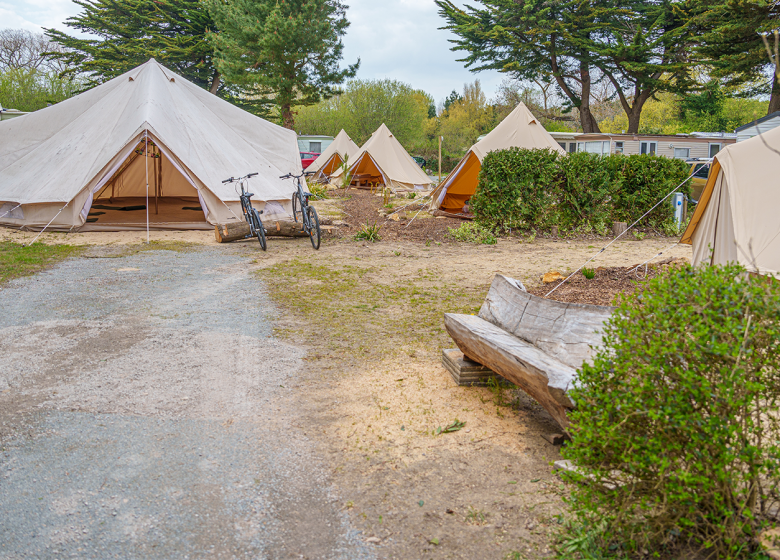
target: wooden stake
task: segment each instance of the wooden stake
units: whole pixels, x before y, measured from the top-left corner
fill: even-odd
[[[442,143],[443,137],[439,135],[439,159],[438,172],[439,184],[441,183],[441,179],[442,155],[441,157],[442,151]]]

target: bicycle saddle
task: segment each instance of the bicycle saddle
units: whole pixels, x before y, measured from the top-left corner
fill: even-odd
[[[254,196],[254,193],[251,193],[247,192],[245,196],[250,197]]]

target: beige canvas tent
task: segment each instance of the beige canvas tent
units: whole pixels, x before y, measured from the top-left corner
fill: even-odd
[[[330,176],[340,168],[344,161],[352,161],[355,154],[359,151],[359,147],[355,144],[346,132],[342,129],[325,151],[308,167],[306,171],[314,173],[313,180],[323,182],[329,180]]]
[[[293,184],[278,177],[289,172],[302,172],[295,133],[252,115],[213,95],[151,60],[137,68],[91,90],[40,111],[0,123],[0,225],[66,231],[141,229],[170,229],[210,228],[210,224],[242,220],[239,198],[233,185],[222,185],[224,179],[253,172],[260,174],[250,181],[254,204],[268,215],[288,213]]]
[[[353,182],[370,183],[384,185],[395,190],[425,190],[431,187],[431,180],[406,151],[385,124],[382,124],[354,156],[353,163],[349,166],[349,171],[353,178]],[[332,181],[339,184],[343,180],[341,170],[337,170],[332,176]]]
[[[754,273],[780,275],[780,127],[745,141],[727,146],[715,156],[708,180],[688,227],[682,236],[681,243],[692,244],[694,265],[740,263]]]
[[[490,152],[514,147],[531,149],[536,148],[546,148],[566,154],[565,152],[528,109],[522,101],[499,125],[481,140],[475,144],[436,190],[433,195],[433,203],[436,208],[453,213],[460,213],[466,203],[476,191],[481,164],[485,156]]]

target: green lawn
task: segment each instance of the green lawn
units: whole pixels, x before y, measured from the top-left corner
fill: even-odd
[[[28,246],[12,242],[0,242],[0,285],[14,278],[31,275],[79,252],[80,248],[68,245],[49,245],[38,243]]]

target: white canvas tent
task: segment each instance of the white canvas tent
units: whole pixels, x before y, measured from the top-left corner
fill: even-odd
[[[325,181],[329,180],[330,176],[340,168],[344,161],[352,161],[355,154],[359,151],[359,147],[355,144],[346,132],[342,129],[327,149],[308,167],[306,172],[314,172],[313,179],[317,181]]]
[[[780,272],[780,127],[743,142],[727,146],[715,156],[709,178],[690,222],[681,239],[681,243],[692,244],[694,265],[740,263],[752,272],[778,276]]]
[[[348,169],[353,177],[364,182],[379,183],[396,190],[422,190],[429,189],[432,181],[406,151],[385,124],[382,124],[354,156],[353,162]],[[332,180],[337,183],[343,181],[341,170],[337,170],[332,176]]]
[[[523,103],[521,102],[501,123],[481,140],[475,144],[436,190],[433,197],[435,207],[448,212],[460,213],[466,203],[476,191],[482,161],[489,152],[515,147],[528,149],[545,148],[565,154],[565,152],[555,140],[544,128]]]
[[[287,214],[294,184],[278,177],[289,172],[302,172],[295,133],[247,113],[178,76],[152,60],[100,86],[48,108],[0,124],[0,224],[15,227],[68,231],[140,229],[172,229],[207,228],[212,224],[242,219],[239,198],[233,185],[221,183],[225,178],[256,172],[260,174],[249,182],[255,205],[269,213]]]

